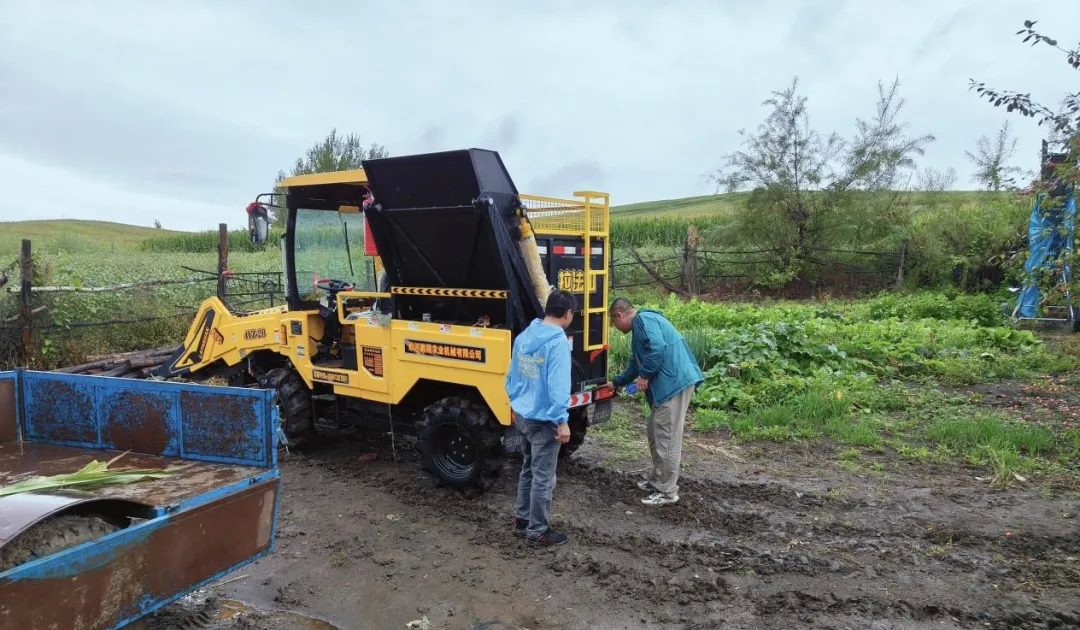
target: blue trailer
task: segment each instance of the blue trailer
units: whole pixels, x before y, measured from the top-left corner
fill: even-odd
[[[105,461],[127,452],[115,466],[141,468],[184,467],[167,477],[85,491],[63,490],[0,496],[0,629],[104,630],[122,627],[272,551],[274,545],[279,487],[276,440],[277,414],[270,391],[15,370],[0,373],[0,488],[31,476],[73,473],[93,460]]]

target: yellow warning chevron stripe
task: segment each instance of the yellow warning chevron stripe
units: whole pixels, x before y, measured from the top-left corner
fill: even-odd
[[[507,299],[508,292],[504,290],[463,289],[441,288],[409,287],[392,287],[390,291],[392,294],[399,295],[462,298],[487,299]]]

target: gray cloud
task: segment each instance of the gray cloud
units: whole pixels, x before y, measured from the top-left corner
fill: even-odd
[[[644,0],[516,3],[478,0],[462,6],[430,0],[391,3],[324,0],[317,9],[286,3],[226,3],[198,0],[168,6],[131,0],[106,3],[5,2],[0,30],[0,185],[6,192],[0,220],[76,216],[150,225],[149,204],[169,213],[173,228],[206,229],[223,220],[243,223],[242,205],[269,186],[276,173],[334,127],[386,145],[394,155],[482,145],[499,151],[524,192],[566,196],[576,188],[604,188],[618,204],[711,192],[704,179],[738,143],[738,128],[753,129],[766,113],[759,103],[798,74],[809,101],[813,123],[823,130],[850,133],[855,117],[872,114],[877,80],[900,76],[912,131],[938,135],[921,166],[956,167],[963,186],[972,171],[962,154],[983,134],[992,134],[1007,116],[967,91],[969,76],[1055,102],[1076,77],[1049,49],[1028,49],[1013,34],[1024,19],[1039,19],[1059,39],[1069,38],[1057,25],[1080,24],[1080,3],[1061,1],[1044,6],[1025,0],[911,0],[901,3],[775,0],[648,2]],[[1030,120],[1012,119],[1020,140],[1017,162],[1033,162],[1041,131]],[[72,205],[77,195],[94,198]]]
[[[430,152],[438,151],[444,147],[446,135],[446,128],[442,125],[431,124],[424,129],[417,143],[418,147],[421,151]]]
[[[604,169],[595,161],[584,160],[565,165],[542,177],[530,181],[530,189],[542,195],[570,197],[572,192],[582,190],[591,190],[602,189],[605,184],[606,175]],[[521,188],[520,182],[517,187]]]
[[[519,137],[519,124],[516,116],[512,115],[506,115],[499,123],[487,142],[488,146],[499,147],[499,151],[513,151]]]

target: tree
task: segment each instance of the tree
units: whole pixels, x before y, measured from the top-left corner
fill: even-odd
[[[974,89],[980,97],[988,99],[995,107],[1006,107],[1008,112],[1016,112],[1025,117],[1036,118],[1039,125],[1049,125],[1055,132],[1069,138],[1075,137],[1080,129],[1080,91],[1067,93],[1061,101],[1060,107],[1056,109],[1039,102],[1032,100],[1030,93],[1021,93],[1013,91],[989,88],[983,83],[971,78],[969,89]],[[1043,43],[1063,53],[1068,65],[1076,70],[1080,70],[1080,45],[1072,49],[1066,49],[1060,46],[1057,40],[1035,31],[1036,21],[1026,20],[1023,28],[1015,34],[1024,36],[1023,43],[1031,42],[1032,47]]]
[[[809,194],[824,189],[835,177],[835,162],[843,148],[843,140],[835,133],[826,135],[811,127],[806,97],[798,94],[798,79],[794,78],[790,86],[781,91],[772,91],[772,97],[762,103],[772,109],[755,134],[740,129],[744,149],[726,156],[726,166],[712,176],[718,187],[730,192],[746,189],[753,191],[744,214],[743,228],[745,232],[762,234],[768,223],[775,225],[768,243],[775,247],[785,270],[790,270],[815,242],[821,221],[829,211],[829,202],[824,196]]]
[[[971,79],[969,85],[982,98],[986,98],[994,107],[1005,107],[1007,111],[1037,120],[1038,125],[1050,127],[1052,140],[1063,149],[1064,159],[1055,164],[1049,177],[1038,177],[1030,192],[1043,196],[1040,208],[1048,215],[1061,206],[1062,198],[1052,193],[1058,185],[1074,189],[1080,178],[1080,91],[1067,92],[1056,108],[1032,99],[1031,94],[986,87],[985,83]],[[1046,301],[1066,290],[1070,290],[1075,294],[1080,287],[1080,274],[1073,272],[1068,286],[1057,281],[1067,264],[1074,270],[1080,262],[1080,254],[1073,247],[1071,254],[1062,256],[1054,262],[1053,268],[1043,268],[1036,280],[1041,285]],[[1056,40],[1035,30],[1036,21],[1028,20],[1016,34],[1022,36],[1024,43],[1031,42],[1032,47],[1042,44],[1062,53],[1067,64],[1074,70],[1080,70],[1080,44],[1070,50],[1060,46]]]
[[[966,157],[975,165],[976,169],[972,177],[972,181],[981,185],[991,192],[998,192],[1004,188],[1015,187],[1015,176],[1022,172],[1021,168],[1007,164],[1014,154],[1018,140],[1011,135],[1009,122],[1005,121],[993,141],[985,135],[979,138],[976,145],[976,153],[965,151]]]
[[[904,173],[915,169],[915,157],[925,154],[925,147],[936,139],[930,134],[913,137],[907,135],[908,123],[899,121],[899,115],[906,101],[899,94],[899,80],[895,79],[888,87],[879,82],[875,117],[868,121],[857,119],[855,136],[845,157],[846,172],[836,185],[844,189],[883,191],[894,191],[901,185],[900,179]]]
[[[956,170],[951,167],[944,171],[939,170],[932,167],[927,167],[918,175],[918,189],[924,192],[943,192],[949,190],[956,184],[958,177]]]
[[[159,220],[155,218],[154,221],[154,227],[157,229],[163,229],[160,220]]]
[[[741,235],[777,252],[781,269],[776,281],[793,278],[812,250],[822,246],[840,230],[861,219],[851,212],[858,204],[868,193],[885,192],[890,194],[904,172],[914,169],[915,159],[934,138],[929,135],[908,137],[907,124],[898,121],[904,102],[900,97],[898,80],[887,86],[879,84],[879,97],[874,117],[869,120],[857,119],[855,136],[847,143],[836,133],[823,134],[811,126],[806,97],[799,94],[797,77],[785,90],[775,92],[763,104],[772,109],[755,134],[741,130],[743,148],[725,157],[725,166],[712,175],[718,191],[751,190],[751,194],[739,219]]]
[[[275,184],[281,181],[287,176],[294,176],[315,173],[357,169],[361,168],[363,160],[387,157],[389,153],[385,146],[375,143],[365,148],[358,134],[352,133],[341,137],[334,128],[326,138],[309,148],[304,155],[298,158],[288,174],[283,170],[279,171]],[[275,226],[284,227],[285,215],[272,209],[272,221]]]

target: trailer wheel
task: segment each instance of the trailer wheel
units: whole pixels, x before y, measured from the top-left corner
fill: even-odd
[[[26,531],[0,550],[0,573],[18,565],[48,556],[63,550],[98,538],[118,530],[119,527],[97,516],[62,515],[49,518]]]
[[[503,450],[500,438],[502,430],[485,407],[461,398],[445,398],[427,407],[423,412],[416,447],[420,454],[423,467],[446,485],[457,487],[475,487],[485,491],[491,487],[502,465]]]
[[[561,446],[559,454],[560,459],[567,458],[579,449],[584,443],[588,428],[587,408],[570,409],[568,423],[571,435],[569,441]]]
[[[281,425],[287,438],[293,440],[306,437],[314,428],[311,393],[302,379],[294,370],[287,368],[280,368],[268,372],[267,381],[268,388],[275,391],[274,403],[278,405],[280,416]]]

